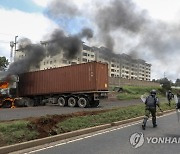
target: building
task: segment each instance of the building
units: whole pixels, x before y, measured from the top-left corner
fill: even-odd
[[[40,62],[40,68],[32,68],[31,71],[42,70],[71,65],[90,62],[93,61],[97,61],[105,63],[107,63],[109,68],[109,76],[112,77],[119,77],[129,79],[136,79],[141,80],[150,81],[151,77],[151,64],[146,63],[144,60],[140,59],[134,59],[129,55],[122,53],[124,54],[116,54],[104,47],[97,48],[95,47],[90,47],[84,44],[83,43],[82,52],[77,55],[74,59],[67,59],[63,56],[63,52],[57,55],[52,57],[48,56],[44,58],[44,60]],[[16,58],[14,59],[19,59],[25,57],[23,56],[27,56],[22,52],[17,52]],[[46,47],[46,46],[47,45],[43,46]]]

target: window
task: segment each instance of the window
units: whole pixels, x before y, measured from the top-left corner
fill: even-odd
[[[83,56],[87,56],[87,53],[83,53]]]
[[[71,62],[72,65],[78,64],[75,62]]]
[[[87,59],[83,58],[83,60],[82,58],[83,62],[87,62]]]
[[[63,63],[66,64],[67,62],[67,60],[63,60]]]

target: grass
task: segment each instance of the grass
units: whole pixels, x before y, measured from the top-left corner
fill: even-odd
[[[71,118],[62,122],[57,124],[57,132],[60,133],[68,132],[80,129],[86,128],[103,124],[105,124],[117,121],[128,119],[140,116],[143,116],[145,112],[144,108],[145,108],[144,104],[142,104],[138,105],[125,107],[123,107],[107,112],[98,114],[98,115],[85,116],[81,117],[77,117]],[[161,106],[162,110],[166,110],[173,109],[175,108],[175,104],[173,102],[170,108],[166,103],[162,103]]]
[[[81,116],[77,117],[73,117],[60,122],[54,127],[54,129],[57,133],[58,134],[72,131],[81,129],[100,125],[110,123],[117,121],[128,119],[140,116],[143,116],[145,111],[145,106],[142,102],[142,104],[124,107],[118,108],[113,109],[109,111],[92,115]],[[24,120],[20,120],[18,121],[12,121],[4,122],[0,123],[0,146],[4,146],[5,145],[18,143],[31,140],[38,138],[39,134],[37,129],[31,125],[29,121]],[[161,105],[161,107],[165,112],[165,110],[174,109],[175,107],[175,103],[172,103],[171,107],[169,107],[166,102],[165,104],[164,101]]]
[[[117,99],[122,100],[127,100],[136,99],[140,98],[140,96],[146,93],[149,94],[149,92],[153,89],[157,90],[158,97],[164,97],[162,93],[161,92],[161,88],[159,87],[160,88],[156,87],[147,87],[131,86],[124,86],[123,88],[123,92],[122,92],[117,95]]]
[[[36,138],[38,134],[37,134],[36,130],[30,130],[28,127],[29,122],[27,121],[15,121],[11,122],[4,122],[0,123],[0,135],[4,142],[6,142],[8,144],[16,143],[21,142],[32,140]]]

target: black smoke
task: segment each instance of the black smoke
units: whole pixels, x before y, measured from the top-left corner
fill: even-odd
[[[62,17],[72,17],[80,15],[80,12],[78,8],[72,1],[68,0],[55,0],[50,3],[49,4],[46,11],[45,10],[45,14],[49,16],[51,18],[58,19]]]
[[[98,9],[98,10],[96,13],[95,21],[98,27],[99,33],[98,33],[100,38],[104,43],[106,47],[112,50],[114,49],[114,47],[115,43],[114,38],[111,34],[111,32],[117,30],[121,31],[125,31],[127,33],[131,32],[132,33],[138,33],[142,30],[144,26],[148,21],[148,20],[145,15],[145,11],[139,11],[134,3],[130,0],[121,1],[117,0],[115,0],[108,4],[110,5],[105,6],[102,8]]]

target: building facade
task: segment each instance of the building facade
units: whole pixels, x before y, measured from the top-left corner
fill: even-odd
[[[31,68],[31,71],[43,70],[70,65],[74,65],[77,64],[90,62],[95,61],[106,63],[108,64],[109,70],[109,76],[112,77],[119,77],[129,79],[135,79],[139,80],[150,81],[151,77],[151,64],[146,63],[144,60],[140,59],[134,59],[130,56],[126,54],[116,54],[112,53],[110,54],[106,51],[104,54],[102,49],[102,51],[95,50],[93,47],[86,46],[88,45],[83,45],[83,47],[80,53],[73,58],[75,59],[67,59],[63,56],[63,52],[57,55],[52,57],[48,56],[44,58],[44,60],[40,62],[40,67],[38,68]],[[19,51],[16,55],[15,60],[21,59],[25,56],[26,56],[23,52]]]

